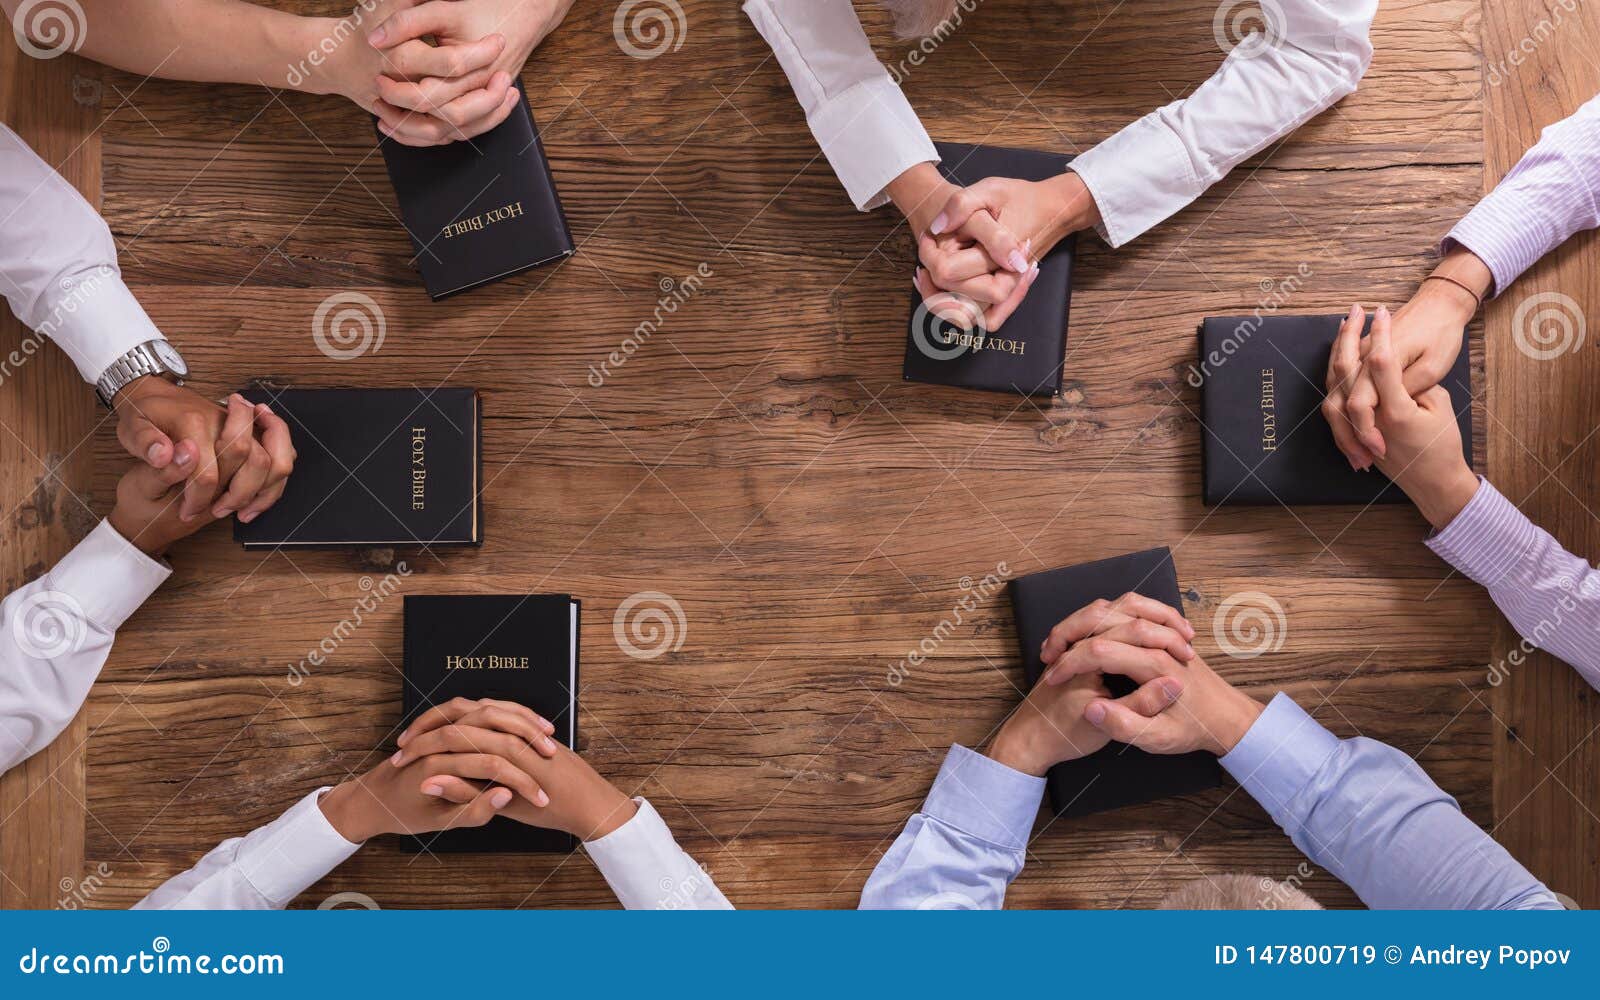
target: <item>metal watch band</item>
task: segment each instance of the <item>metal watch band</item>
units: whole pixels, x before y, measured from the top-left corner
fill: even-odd
[[[103,404],[110,408],[117,392],[134,379],[149,374],[169,374],[169,369],[159,362],[146,344],[140,344],[131,349],[109,366],[96,383],[96,392]]]

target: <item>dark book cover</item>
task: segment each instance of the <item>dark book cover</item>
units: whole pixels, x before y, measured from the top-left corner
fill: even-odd
[[[400,389],[273,389],[258,386],[241,393],[249,402],[265,402],[287,423],[298,457],[279,501],[249,524],[234,521],[234,538],[248,549],[285,547],[404,546],[444,547],[482,544],[481,417],[478,392],[472,388]]]
[[[1068,236],[1039,261],[1040,273],[1023,301],[998,331],[966,330],[933,314],[914,292],[903,371],[905,380],[980,390],[1054,396],[1061,392],[1075,236]],[[1072,159],[1070,155],[1031,150],[937,142],[941,172],[954,183],[964,186],[995,175],[1038,182],[1061,174]]]
[[[1199,327],[1200,361],[1189,377],[1200,384],[1203,445],[1203,498],[1206,505],[1360,505],[1408,502],[1403,492],[1376,470],[1355,471],[1340,450],[1322,412],[1329,359],[1343,316],[1207,317]],[[1462,349],[1442,383],[1450,393],[1461,432],[1464,453],[1470,466],[1472,434],[1469,352],[1464,331]]]
[[[403,727],[428,709],[456,697],[497,699],[523,704],[555,725],[554,738],[572,749],[576,744],[580,603],[567,595],[536,595],[406,595],[404,601]],[[411,847],[436,853],[493,852],[567,852],[576,849],[577,839],[563,832],[534,827],[498,816],[485,825],[401,838]]]
[[[416,147],[404,145],[378,132],[379,142],[399,204],[401,217],[416,250],[415,260],[431,299],[438,300],[569,256],[575,249],[520,78],[515,83],[520,99],[504,122],[479,136],[438,146]]]
[[[1014,578],[1009,586],[1028,687],[1032,687],[1046,667],[1039,659],[1039,650],[1052,628],[1067,616],[1099,599],[1112,600],[1132,591],[1183,610],[1171,550],[1163,547]],[[1059,816],[1080,816],[1169,797],[1203,791],[1221,785],[1223,772],[1215,756],[1202,751],[1179,755],[1155,755],[1115,741],[1093,754],[1057,765],[1048,772],[1047,783],[1054,812]],[[1114,697],[1124,697],[1138,687],[1133,681],[1120,675],[1106,674],[1103,681]]]

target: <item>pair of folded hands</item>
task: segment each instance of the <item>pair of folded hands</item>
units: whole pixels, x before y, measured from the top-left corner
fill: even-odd
[[[357,843],[381,834],[415,834],[482,825],[499,814],[533,826],[564,831],[586,841],[605,836],[633,817],[637,805],[592,769],[579,755],[552,738],[555,726],[529,709],[512,701],[456,699],[423,713],[398,737],[399,751],[377,767],[330,790],[318,805],[344,839]]]

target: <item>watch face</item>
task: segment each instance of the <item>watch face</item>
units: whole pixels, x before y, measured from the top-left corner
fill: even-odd
[[[167,368],[175,374],[181,377],[187,374],[187,365],[175,349],[165,339],[152,342],[152,349],[158,360]]]

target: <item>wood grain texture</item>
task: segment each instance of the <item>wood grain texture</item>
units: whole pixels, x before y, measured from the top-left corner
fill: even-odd
[[[1600,481],[1600,456],[1595,435],[1600,408],[1600,355],[1593,340],[1600,327],[1600,240],[1584,232],[1539,262],[1489,306],[1485,320],[1493,421],[1488,438],[1490,470],[1503,493],[1572,552],[1592,561],[1600,554],[1600,523],[1595,514],[1595,484]],[[1565,664],[1540,653],[1527,658],[1516,633],[1502,619],[1497,623],[1493,661],[1507,676],[1493,700],[1496,751],[1495,834],[1534,873],[1587,909],[1600,905],[1600,862],[1591,848],[1600,837],[1600,697]],[[1600,91],[1600,66],[1594,59],[1594,40],[1600,36],[1600,11],[1592,5],[1550,4],[1519,0],[1484,7],[1485,115],[1497,127],[1485,131],[1485,187],[1492,186],[1537,139],[1540,129],[1570,114]],[[1539,295],[1565,297],[1553,306],[1589,333],[1570,350],[1544,361],[1518,349],[1518,342],[1539,346],[1527,305]]]
[[[648,795],[731,899],[743,906],[846,906],[924,793],[949,742],[980,743],[1016,701],[1020,676],[1008,604],[997,592],[898,687],[886,675],[964,596],[960,581],[1005,567],[1014,574],[1159,544],[1172,545],[1202,652],[1253,692],[1289,691],[1341,735],[1367,734],[1412,752],[1478,823],[1492,824],[1491,769],[1498,748],[1484,673],[1492,627],[1487,600],[1419,545],[1425,526],[1408,508],[1207,511],[1199,502],[1197,396],[1183,381],[1199,317],[1256,308],[1264,282],[1309,269],[1287,311],[1342,311],[1351,300],[1400,302],[1430,265],[1427,250],[1480,193],[1484,133],[1476,1],[1385,3],[1372,37],[1378,54],[1361,91],[1243,166],[1185,211],[1120,252],[1082,239],[1064,396],[1050,405],[902,384],[899,374],[912,242],[890,213],[856,214],[816,150],[780,70],[734,3],[689,0],[685,46],[650,62],[627,59],[611,37],[609,4],[579,5],[523,74],[580,250],[573,260],[434,306],[422,294],[366,118],[338,101],[250,88],[143,82],[131,107],[102,107],[108,215],[131,283],[211,392],[260,377],[298,385],[476,385],[485,393],[488,542],[479,552],[384,551],[246,555],[215,529],[179,549],[174,578],[126,627],[90,704],[88,861],[111,869],[92,905],[126,906],[220,841],[270,819],[300,796],[379,761],[399,716],[400,603],[392,598],[299,686],[287,673],[351,611],[362,580],[407,565],[403,593],[570,591],[585,599],[582,735],[590,760],[627,791]],[[905,84],[935,138],[1078,150],[1203,81],[1219,62],[1208,6],[1173,0],[1118,6],[1061,2],[985,6]],[[1308,863],[1246,795],[1228,789],[1061,825],[1042,821],[1012,906],[1145,906],[1208,872],[1297,878],[1329,905],[1355,905],[1350,892]],[[380,841],[304,894],[300,906],[356,890],[387,906],[613,906],[586,858],[413,858]],[[380,352],[332,363],[311,342],[312,313],[327,295],[353,288],[373,297],[389,331]],[[1210,628],[1220,602],[1241,590],[1266,590],[1286,609],[1283,648],[1252,660],[1222,657]],[[642,589],[672,593],[686,613],[683,647],[653,661],[628,659],[612,636],[617,606]],[[642,350],[592,384],[591,373],[655,307],[663,283],[704,264],[714,273]],[[94,444],[97,486],[109,488],[121,459],[107,434]],[[895,65],[907,51],[862,4],[880,55]],[[100,69],[109,96],[141,82]]]
[[[0,549],[0,592],[7,593],[39,577],[92,528],[94,521],[91,460],[95,425],[102,415],[72,362],[23,325],[0,304],[0,355],[5,361],[0,387],[0,527],[6,541]],[[51,745],[0,777],[0,907],[49,908],[74,891],[83,872],[85,813],[85,713],[80,713]],[[85,65],[70,55],[42,61],[23,54],[7,29],[0,40],[0,118],[93,204],[100,199],[100,141],[91,112],[74,98],[84,93]]]

